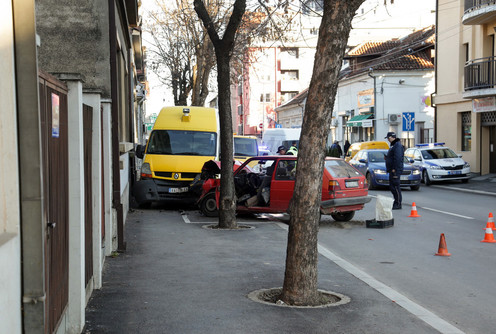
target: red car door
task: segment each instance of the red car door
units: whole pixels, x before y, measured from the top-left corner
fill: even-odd
[[[279,159],[273,174],[270,191],[270,207],[271,211],[286,212],[289,206],[289,202],[293,196],[295,180],[294,176],[296,164],[296,160],[291,160]]]

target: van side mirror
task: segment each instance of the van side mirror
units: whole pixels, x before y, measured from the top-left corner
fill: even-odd
[[[366,160],[362,158],[363,159],[359,159],[359,162],[362,163],[366,163],[367,161]]]
[[[138,158],[143,159],[145,151],[145,146],[143,145],[137,145],[136,150],[136,152],[135,153]]]

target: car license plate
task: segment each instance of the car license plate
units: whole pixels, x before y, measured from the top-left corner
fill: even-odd
[[[188,187],[183,187],[181,188],[169,188],[169,193],[181,193],[186,192],[188,191]]]
[[[358,181],[356,180],[352,181],[347,181],[345,182],[346,188],[357,188],[358,186]]]
[[[400,175],[400,180],[408,180],[408,175],[402,175],[401,177]]]
[[[450,174],[453,175],[457,174],[461,174],[461,171],[451,171]]]

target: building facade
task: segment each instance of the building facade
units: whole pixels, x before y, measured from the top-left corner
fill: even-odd
[[[434,62],[435,28],[430,26],[398,39],[386,41],[370,41],[364,42],[349,50],[346,55],[337,90],[328,144],[337,140],[342,146],[347,139],[350,143],[373,140],[384,140],[384,135],[389,131],[395,131],[406,147],[410,147],[420,143],[430,143],[434,141],[434,109],[430,104],[431,95],[434,91]],[[280,124],[284,127],[301,125],[307,93],[306,89],[290,101],[276,108]]]
[[[455,1],[439,0],[437,11],[438,30],[437,35],[437,42],[436,93],[433,101],[437,111],[436,129],[437,133],[437,141],[442,141],[462,155],[464,159],[470,163],[472,172],[483,174],[496,173],[496,91],[495,52],[496,6],[493,1],[485,0],[475,0]]]
[[[142,135],[143,90],[137,88],[146,81],[137,0],[88,1],[83,4],[78,1],[37,1],[11,0],[2,5],[2,39],[4,46],[0,51],[4,79],[0,85],[3,102],[0,144],[5,150],[0,163],[0,216],[4,217],[0,230],[0,265],[5,268],[0,275],[0,333],[81,333],[85,324],[85,307],[94,289],[101,288],[103,267],[107,255],[125,250],[124,229],[133,177],[133,147]]]

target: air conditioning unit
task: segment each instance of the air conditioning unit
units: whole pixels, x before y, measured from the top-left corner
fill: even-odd
[[[397,114],[389,114],[388,117],[388,122],[391,124],[398,124],[401,120],[401,115]]]

